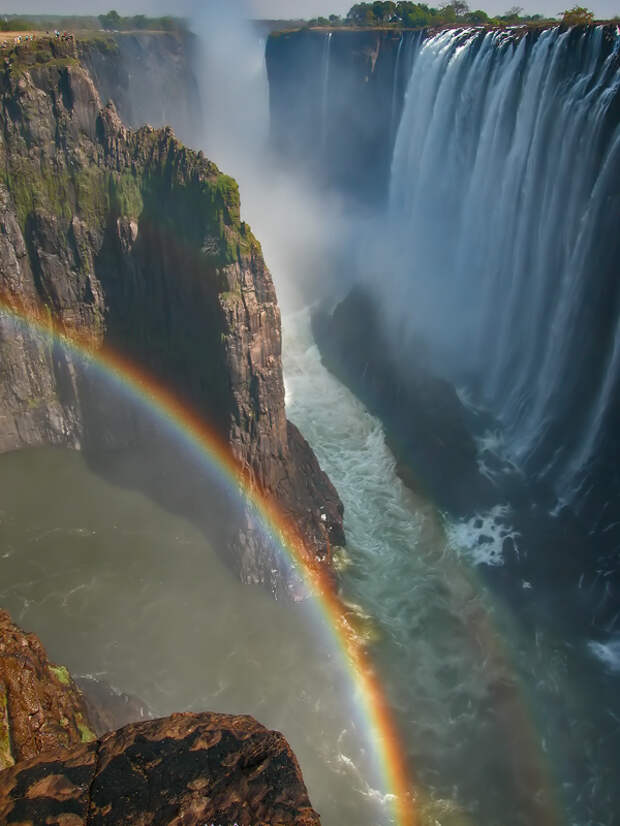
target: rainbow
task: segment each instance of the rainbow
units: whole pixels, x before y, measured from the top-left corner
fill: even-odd
[[[348,610],[335,590],[327,572],[319,566],[309,564],[310,555],[305,552],[304,541],[288,517],[283,514],[274,500],[249,483],[243,470],[224,441],[194,410],[181,402],[154,377],[108,348],[98,346],[78,332],[64,329],[53,320],[47,308],[17,308],[0,296],[0,318],[4,315],[25,328],[46,337],[64,349],[98,368],[121,385],[178,435],[183,437],[187,444],[242,494],[257,513],[264,528],[284,554],[286,558],[301,574],[323,618],[344,658],[353,681],[359,693],[361,708],[370,736],[385,787],[389,791],[395,820],[399,826],[417,826],[414,788],[401,740],[379,680],[366,651],[345,617]]]

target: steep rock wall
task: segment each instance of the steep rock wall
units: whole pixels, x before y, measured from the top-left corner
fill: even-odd
[[[387,194],[391,154],[408,75],[406,67],[411,55],[411,43],[418,33],[393,31],[302,31],[273,33],[267,41],[266,56],[269,84],[272,138],[275,150],[290,163],[308,168],[328,185],[366,203],[383,201]]]
[[[6,66],[0,82],[2,141],[0,148],[0,292],[3,302],[23,313],[54,320],[60,328],[95,349],[110,348],[161,381],[210,424],[231,449],[251,484],[274,496],[301,533],[311,562],[329,567],[331,546],[343,542],[341,502],[306,442],[285,417],[281,357],[280,316],[273,285],[259,246],[246,223],[241,222],[238,187],[209,161],[181,145],[170,129],[157,131],[147,126],[133,133],[123,125],[112,104],[103,109],[92,79],[78,60],[73,45],[40,42],[35,53],[22,48]],[[71,353],[17,324],[5,314],[0,316],[0,451],[45,444],[71,445],[93,452],[144,442],[142,424],[111,397]],[[275,592],[282,586],[281,563],[262,548],[260,539],[253,535],[234,542],[233,562],[244,581],[269,583]]]

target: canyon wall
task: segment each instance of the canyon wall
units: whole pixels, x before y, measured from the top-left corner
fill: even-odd
[[[240,216],[238,185],[201,154],[183,147],[170,128],[156,130],[148,125],[132,132],[123,124],[113,104],[103,107],[92,77],[81,62],[75,44],[43,40],[14,50],[0,78],[3,176],[0,184],[0,290],[3,302],[20,313],[51,321],[92,349],[110,348],[166,385],[185,404],[205,419],[229,446],[251,485],[273,496],[301,533],[311,563],[329,566],[332,545],[342,543],[342,505],[302,435],[286,420],[282,377],[280,316],[273,285],[258,243]],[[90,453],[123,449],[149,440],[142,423],[76,355],[4,314],[0,315],[0,451],[45,444],[79,447]],[[233,563],[245,581],[267,583],[278,593],[286,579],[280,561],[262,548],[259,537],[233,542]]]
[[[274,149],[285,163],[308,169],[315,177],[359,202],[382,202],[387,196],[392,148],[401,111],[413,44],[420,35],[414,32],[353,30],[332,32],[313,30],[273,33],[267,41],[266,56],[269,81],[272,139]]]

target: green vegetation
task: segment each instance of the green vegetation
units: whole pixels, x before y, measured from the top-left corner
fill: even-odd
[[[588,25],[593,23],[594,19],[594,14],[586,8],[575,5],[575,6],[570,9],[564,11],[562,15],[562,21],[566,26],[583,25]]]
[[[113,10],[100,16],[78,15],[63,16],[55,15],[5,15],[0,18],[0,32],[5,31],[17,32],[24,31],[35,31],[52,33],[56,31],[67,32],[96,32],[102,29],[109,31],[132,31],[141,30],[171,32],[187,30],[187,21],[170,15],[159,17],[149,17],[142,15],[123,17]]]
[[[97,739],[95,734],[89,727],[83,717],[79,712],[76,716],[76,724],[78,729],[80,733],[81,741],[85,743],[91,742]]]
[[[62,666],[57,666],[49,665],[48,667],[50,672],[53,674],[60,683],[66,686],[70,685],[71,679],[68,671],[66,667]]]
[[[187,28],[187,24],[184,20],[170,16],[166,16],[155,18],[148,17],[142,14],[128,17],[122,17],[116,10],[112,10],[105,14],[99,15],[98,19],[101,27],[106,30],[115,31],[141,30],[158,31],[175,31]]]
[[[124,172],[120,174],[116,173],[111,176],[110,181],[110,202],[113,212],[121,216],[135,219],[140,217],[144,208],[144,204],[140,181],[134,172]],[[105,201],[102,199],[102,204],[105,209]]]
[[[462,23],[477,25],[481,24],[496,25],[539,22],[545,19],[540,15],[523,15],[520,7],[512,7],[502,15],[491,17],[482,9],[472,10],[465,0],[452,0],[442,3],[438,8],[431,7],[424,3],[404,2],[387,2],[359,3],[352,7],[345,20],[356,26],[391,26],[413,28],[432,26],[454,25]]]
[[[364,2],[355,4],[344,18],[334,15],[316,18],[307,22],[308,27],[414,28],[462,25],[486,25],[493,26],[516,25],[538,25],[556,22],[539,14],[525,15],[522,8],[518,6],[511,7],[503,14],[491,17],[482,9],[471,10],[466,0],[446,0],[437,7],[430,6],[425,3],[384,1],[376,2]],[[587,9],[577,6],[562,13],[562,22],[568,25],[588,24],[594,22],[594,14]]]
[[[0,771],[13,765],[15,761],[12,754],[10,732],[8,713],[8,701],[5,686],[0,683]]]

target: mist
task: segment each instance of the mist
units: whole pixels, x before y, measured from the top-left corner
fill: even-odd
[[[252,5],[239,3],[225,8],[209,6],[195,13],[191,24],[201,41],[199,79],[204,117],[204,133],[196,138],[196,145],[225,172],[237,180],[240,187],[242,217],[247,220],[260,243],[276,284],[279,302],[285,311],[318,301],[328,282],[341,277],[344,291],[346,284],[344,261],[355,222],[351,206],[329,189],[328,183],[316,176],[310,163],[288,164],[274,153],[270,144],[269,90],[265,61],[265,40],[250,21]]]

